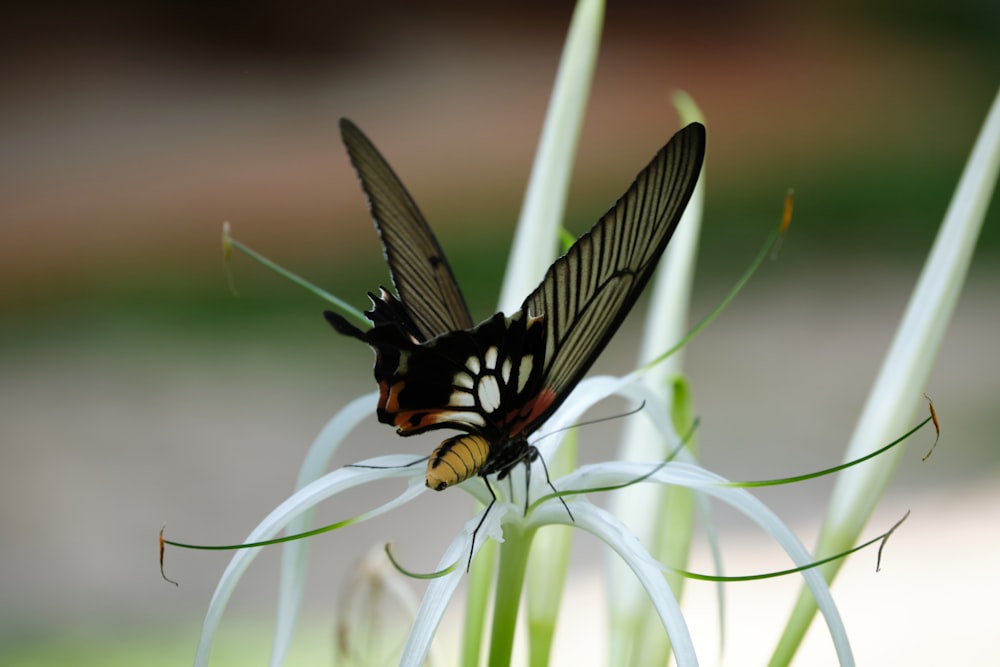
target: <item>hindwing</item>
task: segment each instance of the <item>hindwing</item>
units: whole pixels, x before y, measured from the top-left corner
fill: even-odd
[[[374,372],[380,391],[378,421],[396,426],[400,435],[410,435],[437,428],[452,428],[499,438],[502,434],[515,435],[535,419],[551,399],[542,389],[545,327],[543,322],[520,313],[509,319],[498,313],[472,329],[449,332],[425,342],[414,339],[403,327],[391,322],[376,325],[367,331],[347,330],[341,317],[329,312],[326,316],[339,331],[362,339],[377,352]],[[383,310],[385,302],[378,300],[373,311]]]

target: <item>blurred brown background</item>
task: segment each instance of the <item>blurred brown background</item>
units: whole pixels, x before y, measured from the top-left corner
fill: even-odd
[[[0,303],[0,649],[16,664],[138,664],[184,664],[193,653],[198,626],[225,555],[170,552],[168,569],[183,585],[175,591],[156,572],[156,533],[164,521],[176,539],[213,543],[238,541],[291,490],[303,452],[327,418],[349,399],[373,389],[368,352],[328,331],[316,298],[237,257],[238,300],[228,293],[219,250],[220,224],[228,219],[239,239],[358,305],[386,275],[359,189],[338,139],[337,118],[348,115],[370,135],[405,181],[438,233],[478,317],[491,313],[522,195],[573,4],[512,2],[470,10],[464,3],[292,4],[110,3],[94,6],[53,2],[7,9],[0,30]],[[678,87],[693,95],[709,119],[708,197],[694,315],[706,314],[745,267],[778,217],[786,187],[797,189],[796,221],[779,262],[767,266],[727,313],[688,348],[688,366],[702,420],[701,439],[706,465],[734,479],[775,478],[837,463],[1000,79],[1000,10],[995,3],[882,2],[803,7],[789,3],[611,3],[573,183],[567,226],[579,233],[597,218],[677,126],[669,95]],[[886,528],[907,508],[923,507],[893,541],[892,568],[873,579],[866,555],[856,575],[865,588],[841,601],[863,665],[940,629],[942,596],[954,589],[1000,594],[996,573],[964,560],[993,554],[998,464],[997,213],[994,205],[962,300],[929,387],[947,427],[941,446],[929,462],[918,464],[926,433],[910,451],[871,532]],[[307,610],[322,647],[345,572],[368,545],[394,539],[415,569],[428,569],[469,512],[461,492],[427,498],[393,519],[316,540]],[[273,614],[276,550],[263,556],[233,602],[234,650]],[[962,597],[947,602],[953,634],[916,654],[909,664],[938,664],[957,643],[981,655],[988,645],[976,629],[987,611]],[[822,481],[760,494],[812,542],[831,482]],[[430,450],[434,438],[400,442],[389,429],[371,425],[354,438],[338,464],[375,452]],[[629,369],[638,318],[633,316],[598,367],[607,372]],[[758,563],[722,543],[734,573],[786,567],[774,553]],[[762,657],[784,622],[788,599],[754,629]],[[332,521],[373,502],[362,493],[322,512]],[[901,623],[872,629],[864,616],[874,608]],[[600,561],[580,555],[581,582]],[[939,567],[942,591],[920,589]],[[747,529],[733,522],[736,545]],[[820,632],[818,655],[831,655]],[[606,455],[597,442],[586,457]]]

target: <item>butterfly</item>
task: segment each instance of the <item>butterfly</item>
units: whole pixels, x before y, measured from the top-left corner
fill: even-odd
[[[405,437],[436,429],[453,429],[460,433],[444,440],[427,459],[426,485],[439,491],[476,476],[505,479],[516,465],[525,463],[528,474],[539,453],[528,439],[565,400],[612,338],[650,278],[694,190],[704,158],[706,137],[704,126],[695,122],[678,131],[637,176],[625,193],[598,222],[549,267],[538,287],[526,297],[520,309],[508,317],[501,312],[475,324],[448,262],[423,215],[387,162],[366,136],[350,120],[342,119],[339,126],[351,161],[360,179],[397,294],[383,288],[370,296],[373,308],[365,314],[373,326],[363,332],[335,312],[323,313],[337,332],[366,342],[375,352],[374,375],[380,390],[376,417]]]

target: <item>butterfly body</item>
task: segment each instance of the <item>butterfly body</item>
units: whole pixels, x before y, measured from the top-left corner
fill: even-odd
[[[661,149],[618,202],[554,264],[518,311],[509,316],[498,312],[475,327],[452,271],[421,213],[391,168],[365,136],[350,121],[341,120],[342,136],[365,191],[399,298],[384,288],[371,297],[373,307],[366,314],[373,327],[362,331],[334,312],[324,314],[336,331],[364,341],[376,352],[374,374],[380,390],[377,417],[406,436],[446,427],[462,432],[442,442],[428,460],[426,485],[438,491],[476,476],[505,478],[517,464],[530,465],[539,455],[528,439],[563,402],[612,337],[648,281],[692,193],[704,157],[705,131],[699,123],[687,126]]]
[[[544,319],[524,317],[523,311],[508,319],[500,312],[472,329],[448,332],[424,342],[409,332],[405,321],[401,324],[381,316],[394,310],[398,302],[384,289],[381,298],[373,297],[372,318],[376,325],[362,332],[331,312],[326,317],[337,330],[366,342],[376,351],[375,376],[381,392],[377,413],[380,422],[395,426],[399,435],[411,435],[439,428],[459,429],[467,433],[444,441],[428,459],[427,485],[438,491],[477,475],[499,473],[502,479],[517,462],[530,462],[536,455],[527,442],[526,428],[545,412],[555,397],[544,390],[541,360],[544,356]]]

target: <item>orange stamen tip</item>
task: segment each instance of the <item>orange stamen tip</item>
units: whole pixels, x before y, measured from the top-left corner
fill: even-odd
[[[939,419],[936,412],[932,399],[925,393],[923,395],[927,401],[931,419],[936,429],[936,435],[935,440],[930,449],[922,458],[921,461],[926,461],[931,455],[938,443],[941,431]]]
[[[789,189],[786,194],[781,224],[779,232],[781,236],[784,236],[791,223],[793,211],[794,195],[794,190],[790,188]]]
[[[165,581],[172,584],[176,587],[179,583],[167,577],[164,570],[165,540],[164,536],[165,526],[163,526],[159,533],[159,556],[161,576]]]

